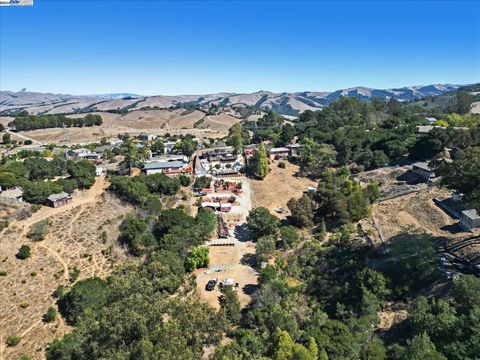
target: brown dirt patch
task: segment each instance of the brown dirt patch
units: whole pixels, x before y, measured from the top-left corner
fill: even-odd
[[[379,224],[386,239],[390,238],[398,234],[407,228],[412,227],[421,229],[435,236],[441,236],[450,237],[454,235],[444,227],[457,223],[458,221],[453,219],[432,202],[434,198],[445,198],[451,193],[446,189],[434,187],[425,190],[378,203],[373,206],[373,213]]]
[[[281,214],[276,213],[274,209],[283,208],[288,212],[287,203],[291,198],[297,198],[302,196],[303,192],[307,191],[307,186],[316,186],[317,184],[308,178],[297,176],[299,170],[298,166],[286,162],[286,168],[282,169],[278,167],[278,161],[270,163],[271,171],[263,181],[255,180],[251,180],[253,196],[253,206],[256,207],[262,206],[267,208],[281,218],[286,217],[287,213]]]

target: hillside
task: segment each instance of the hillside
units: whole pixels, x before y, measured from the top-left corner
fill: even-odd
[[[236,107],[253,107],[264,110],[269,109],[284,115],[296,115],[307,110],[317,110],[337,99],[344,96],[355,97],[366,100],[376,97],[387,98],[395,98],[402,101],[407,101],[445,94],[456,90],[460,86],[447,84],[436,84],[387,89],[376,89],[364,87],[357,87],[339,90],[332,92],[315,92],[309,91],[290,93],[277,93],[266,91],[260,91],[246,94],[230,93],[222,93],[202,95],[190,95],[168,96],[159,95],[151,96],[143,96],[127,93],[78,96],[62,94],[40,93],[22,91],[18,92],[4,91],[0,92],[0,115],[14,114],[20,111],[25,110],[33,114],[79,113],[94,111],[126,111],[155,108],[188,107],[197,107],[208,108],[212,105],[218,105]]]

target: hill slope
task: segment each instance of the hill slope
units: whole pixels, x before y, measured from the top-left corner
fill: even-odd
[[[128,111],[149,108],[192,107],[190,106],[207,108],[213,105],[217,105],[237,107],[254,107],[265,110],[270,109],[285,115],[296,115],[306,110],[317,110],[342,96],[357,97],[366,100],[376,97],[387,98],[395,98],[402,101],[418,99],[428,96],[435,96],[457,90],[460,86],[448,84],[434,84],[436,85],[414,86],[390,89],[375,89],[363,87],[357,87],[339,90],[332,92],[313,92],[309,91],[292,93],[275,93],[267,91],[260,91],[248,94],[228,93],[222,93],[202,95],[156,96],[142,96],[128,93],[116,94],[79,96],[45,93],[0,91],[0,115],[14,114],[20,111],[25,110],[33,114],[76,113],[95,111]]]

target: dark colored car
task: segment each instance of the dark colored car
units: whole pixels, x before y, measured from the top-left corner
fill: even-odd
[[[218,281],[217,278],[211,278],[206,285],[206,289],[207,291],[211,291],[214,290],[215,287]]]

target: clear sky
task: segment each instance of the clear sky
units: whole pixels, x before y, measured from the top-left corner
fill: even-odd
[[[279,1],[100,1],[34,0],[34,7],[0,7],[0,90],[20,90],[80,94],[127,92],[142,94],[197,94],[217,92],[251,92],[261,90],[280,92],[305,91],[329,91],[356,86],[383,88],[436,83],[471,83],[480,81],[480,3],[475,1],[461,2],[433,1],[373,2]]]

